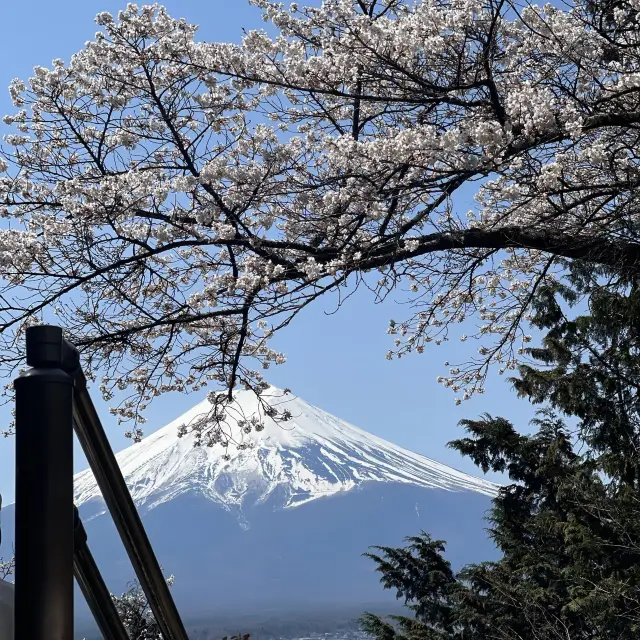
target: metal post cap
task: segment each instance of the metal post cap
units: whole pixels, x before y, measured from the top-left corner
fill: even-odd
[[[63,360],[63,334],[61,328],[53,325],[38,325],[26,328],[26,360],[28,365],[37,368],[61,368]]]

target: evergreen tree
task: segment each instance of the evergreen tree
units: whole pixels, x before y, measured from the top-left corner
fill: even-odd
[[[381,556],[371,553],[364,554],[378,563],[378,569],[383,575],[381,581],[387,589],[396,589],[398,598],[404,598],[410,611],[414,614],[413,618],[402,616],[391,616],[403,630],[402,638],[412,638],[437,639],[450,637],[454,620],[454,611],[452,596],[457,585],[456,578],[451,569],[450,563],[443,558],[444,545],[443,541],[433,541],[428,534],[407,539],[410,545],[404,549],[394,549],[386,547],[376,547],[384,554]],[[366,613],[363,619],[363,625],[366,630],[380,640],[393,640],[397,635],[393,626],[373,614]]]
[[[603,274],[581,273],[577,267],[566,282],[542,289],[536,294],[534,322],[546,332],[541,347],[527,351],[533,362],[522,366],[513,383],[520,396],[545,405],[536,416],[534,435],[521,435],[508,420],[485,415],[481,419],[461,421],[468,435],[449,444],[484,470],[505,472],[512,483],[501,489],[488,516],[490,534],[503,555],[499,561],[473,564],[454,574],[444,558],[444,544],[425,533],[410,539],[404,549],[382,548],[368,555],[377,563],[384,588],[396,589],[398,598],[404,599],[411,614],[384,620],[368,613],[362,618],[363,628],[379,640],[537,639],[596,640],[635,638],[640,630],[640,510],[638,445],[638,386],[640,382],[640,293],[635,282],[618,282],[602,287]],[[589,311],[570,320],[567,309],[586,299]],[[569,429],[563,418],[568,417],[577,424]],[[593,278],[600,278],[597,289],[592,288]]]
[[[539,328],[547,330],[541,348],[527,350],[537,364],[520,366],[520,378],[511,379],[518,393],[536,403],[547,403],[569,416],[578,418],[578,436],[588,448],[588,456],[597,458],[602,470],[612,479],[637,488],[640,480],[640,363],[640,288],[638,280],[615,282],[613,286],[593,285],[593,278],[576,270],[568,284],[559,284],[541,289],[535,300],[533,321]],[[590,311],[569,319],[566,307],[586,299]]]

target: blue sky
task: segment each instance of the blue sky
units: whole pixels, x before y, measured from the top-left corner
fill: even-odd
[[[443,361],[461,362],[479,346],[470,341],[426,349],[424,353],[389,362],[384,358],[393,338],[385,333],[390,318],[401,319],[409,312],[392,297],[382,305],[374,305],[371,293],[362,289],[336,315],[326,315],[336,308],[330,299],[322,300],[306,310],[274,341],[274,346],[286,352],[289,362],[270,371],[270,381],[277,386],[288,387],[303,399],[381,437],[467,472],[477,472],[473,464],[445,447],[448,441],[462,434],[456,423],[464,417],[473,418],[485,411],[508,418],[524,430],[535,409],[516,398],[506,381],[496,376],[490,380],[485,394],[455,407],[453,394],[436,383],[436,376],[447,374]],[[110,0],[59,0],[55,2],[30,1],[0,3],[0,22],[3,26],[3,37],[0,41],[0,115],[14,111],[5,88],[14,76],[27,80],[35,65],[49,66],[53,58],[67,59],[99,30],[92,20],[99,11],[116,12],[127,4]],[[200,25],[198,38],[204,40],[239,41],[243,29],[264,28],[260,12],[244,0],[172,1],[164,2],[172,16]],[[203,394],[196,397],[174,395],[158,399],[149,409],[146,434],[163,426],[202,399]],[[0,491],[6,504],[13,500],[14,470],[13,438],[0,439]],[[107,407],[94,392],[94,398],[115,451],[131,444],[123,435],[125,429],[110,418]],[[87,465],[78,446],[75,466],[79,471]],[[9,407],[0,407],[0,425],[8,421]]]

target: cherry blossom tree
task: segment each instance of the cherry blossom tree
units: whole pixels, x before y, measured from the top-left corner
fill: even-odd
[[[131,394],[112,411],[133,424],[132,435],[138,438],[145,408],[159,394],[213,387],[214,415],[191,426],[204,444],[225,443],[224,409],[235,387],[264,390],[263,371],[286,360],[268,345],[274,333],[286,327],[305,306],[334,291],[343,299],[356,287],[369,286],[376,301],[394,291],[406,294],[412,312],[388,326],[394,341],[388,359],[454,339],[468,339],[457,330],[472,323],[478,351],[439,379],[462,400],[482,391],[488,368],[513,369],[526,342],[530,304],[538,288],[584,264],[597,286],[626,286],[640,272],[638,127],[640,123],[640,0],[583,0],[545,7],[502,0],[326,0],[318,7],[249,0],[262,9],[271,31],[249,31],[239,45],[197,41],[196,26],[171,18],[163,7],[129,5],[115,17],[103,12],[95,19],[101,29],[68,63],[54,59],[51,68],[37,67],[28,83],[16,79],[9,88],[16,111],[3,119],[8,127],[0,157],[0,231],[2,364],[7,372],[20,365],[18,342],[26,325],[52,320],[66,327],[107,400],[125,388]],[[475,193],[475,205],[467,213],[456,205],[465,188]]]
[[[128,585],[127,591],[120,596],[111,596],[117,611],[131,640],[162,640],[162,635],[153,615],[146,597],[138,582],[134,581]],[[174,577],[170,576],[167,581],[170,587],[174,583]]]
[[[13,556],[10,559],[5,561],[1,556],[0,559],[0,580],[5,580],[13,575],[15,567],[15,560]]]

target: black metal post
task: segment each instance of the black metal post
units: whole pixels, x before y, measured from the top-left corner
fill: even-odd
[[[104,640],[129,640],[128,634],[119,616],[118,612],[87,544],[87,534],[75,507],[75,534],[74,571],[76,579],[81,590],[99,628]]]
[[[62,370],[64,342],[61,328],[43,325],[27,328],[26,333],[27,364],[32,367],[14,381],[16,396],[16,479],[15,564],[15,638],[21,640],[73,640],[73,564],[74,542],[73,467],[73,378]]]

